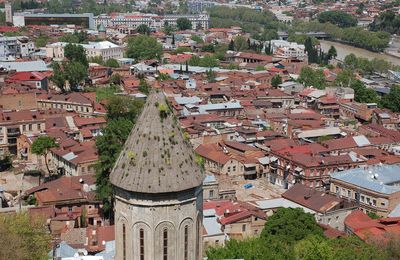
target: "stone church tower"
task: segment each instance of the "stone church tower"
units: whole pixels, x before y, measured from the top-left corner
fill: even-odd
[[[150,94],[141,115],[137,121],[110,175],[110,179],[115,188],[115,214],[116,260],[200,260],[202,255],[202,189],[203,171],[195,161],[195,156],[191,146],[181,133],[177,120],[170,110],[164,95],[160,92]]]

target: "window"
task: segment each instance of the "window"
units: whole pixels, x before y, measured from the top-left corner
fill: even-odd
[[[236,169],[236,166],[233,166],[233,170],[235,173]]]
[[[32,131],[32,124],[29,124],[29,131]]]
[[[40,132],[41,128],[41,124],[37,124],[37,128]]]
[[[211,190],[209,192],[209,197],[212,198],[214,197],[214,192],[215,191]]]
[[[144,229],[140,229],[139,233],[140,249],[140,260],[144,260],[145,258],[145,249],[144,238],[145,240],[144,233]]]
[[[351,192],[352,191],[348,190],[348,197],[352,198],[351,197]]]
[[[122,226],[122,234],[123,250],[123,260],[126,260],[126,228],[124,223]]]
[[[377,202],[374,198],[372,201],[372,205],[375,206],[376,206],[376,202]]]
[[[186,225],[184,229],[184,260],[188,260],[188,226]]]
[[[245,232],[246,230],[246,224],[243,224],[242,227],[242,232]]]
[[[362,194],[361,197],[361,201],[364,202],[365,198]]]
[[[339,187],[336,187],[336,193],[340,192],[339,191]]]
[[[163,234],[163,260],[168,260],[168,230],[166,229],[164,229]]]
[[[230,166],[229,168],[228,166],[227,171],[230,172],[231,170]]]

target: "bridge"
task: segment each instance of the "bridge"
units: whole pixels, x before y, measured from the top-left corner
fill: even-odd
[[[318,39],[325,39],[330,38],[330,35],[324,32],[305,32],[307,33],[299,32],[295,32],[296,35],[306,35],[312,37],[314,37]],[[279,33],[278,31],[278,37],[282,40],[287,40],[289,36],[289,34],[288,32],[284,32],[280,31]]]

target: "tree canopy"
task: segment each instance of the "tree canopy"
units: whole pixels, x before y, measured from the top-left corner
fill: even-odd
[[[383,96],[381,100],[381,104],[382,106],[391,110],[395,112],[400,112],[400,86],[397,85],[392,87],[389,94]]]
[[[58,146],[54,138],[47,136],[40,136],[34,140],[31,147],[31,152],[34,154],[44,157],[45,163],[48,173],[50,173],[50,171],[47,160],[48,153],[50,152],[50,149]]]
[[[84,48],[81,45],[73,44],[70,43],[66,45],[64,49],[64,56],[72,62],[77,62],[81,64],[87,68],[88,66],[88,61],[86,56],[86,52]]]
[[[16,215],[2,214],[0,216],[0,259],[14,259],[37,260],[44,260],[48,259],[47,253],[50,249],[51,242],[51,238],[44,220],[37,218],[29,217],[27,213],[17,213]]]
[[[325,77],[322,71],[323,70],[316,69],[318,70],[313,70],[313,69],[309,67],[305,67],[301,69],[300,75],[298,81],[303,84],[307,87],[312,86],[319,89],[324,89],[325,87]]]
[[[224,247],[209,248],[206,253],[209,260],[226,259],[241,259],[250,260],[254,259],[261,260],[284,259],[294,260],[296,259],[313,260],[358,259],[356,260],[371,259],[388,259],[388,253],[380,248],[367,244],[357,238],[353,237],[334,239],[329,239],[323,236],[323,231],[315,221],[315,217],[308,213],[304,213],[302,209],[281,208],[268,219],[260,237],[247,239],[243,241],[232,240],[228,241]]]
[[[178,18],[176,22],[177,24],[177,28],[180,30],[185,30],[190,29],[192,28],[192,24],[190,20],[186,18],[182,17],[180,18]]]
[[[326,12],[321,12],[318,16],[318,21],[321,23],[326,23],[328,22],[336,25],[342,28],[348,27],[352,27],[357,25],[357,19],[353,16],[350,14],[340,11],[324,11]]]
[[[281,83],[282,85],[282,77],[281,79],[280,75],[276,75],[272,78],[271,83],[271,85],[274,87],[278,87]]]
[[[148,35],[150,34],[150,30],[149,26],[145,24],[143,24],[139,25],[136,29],[136,32],[142,34]]]
[[[400,32],[400,15],[396,15],[394,12],[389,10],[390,11],[381,12],[374,20],[372,24],[370,24],[370,29],[374,31],[383,31],[387,32],[391,34],[399,34]]]
[[[156,59],[160,59],[162,55],[162,46],[155,38],[145,35],[139,35],[139,36],[131,38],[128,41],[127,57],[136,59],[137,60]]]

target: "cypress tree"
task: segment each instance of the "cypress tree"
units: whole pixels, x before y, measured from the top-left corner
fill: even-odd
[[[228,49],[229,50],[233,51],[234,49],[234,41],[232,38],[229,44]]]

